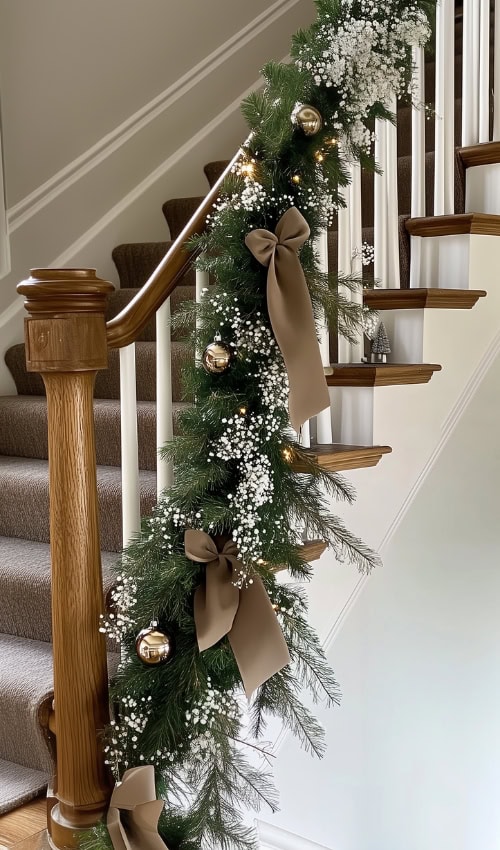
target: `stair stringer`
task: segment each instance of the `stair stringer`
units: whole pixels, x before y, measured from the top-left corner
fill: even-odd
[[[427,310],[417,321],[421,323],[422,358],[428,362],[441,363],[443,368],[428,384],[391,387],[335,388],[331,390],[334,421],[336,406],[351,411],[341,421],[343,429],[334,434],[334,439],[344,442],[356,442],[362,435],[368,443],[388,443],[394,450],[373,470],[351,470],[348,477],[358,493],[353,505],[334,503],[331,509],[343,519],[349,529],[383,556],[390,542],[469,404],[500,348],[500,289],[495,281],[496,271],[500,266],[500,238],[493,236],[472,235],[463,237],[467,242],[470,289],[486,289],[488,296],[480,300],[472,310]],[[360,575],[352,565],[339,563],[328,549],[315,565],[312,580],[307,586],[311,624],[317,631],[327,654],[370,577]],[[275,727],[269,729],[269,737],[275,740],[275,754],[282,748],[288,733]],[[358,416],[364,428],[360,436]],[[349,422],[354,431],[348,432]]]

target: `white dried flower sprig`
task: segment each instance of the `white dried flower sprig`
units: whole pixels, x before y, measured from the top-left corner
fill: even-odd
[[[339,107],[332,119],[332,127],[336,134],[344,140],[347,149],[352,146],[370,148],[374,136],[365,123],[370,109],[375,103],[390,104],[392,98],[406,93],[405,77],[408,64],[408,52],[413,45],[423,45],[431,34],[426,15],[412,2],[406,7],[404,17],[400,13],[400,4],[394,0],[360,0],[358,17],[354,16],[352,0],[342,0],[335,21],[327,19],[319,28],[318,37],[313,47],[303,49],[297,63],[300,68],[309,71],[316,85],[336,89],[339,94]]]

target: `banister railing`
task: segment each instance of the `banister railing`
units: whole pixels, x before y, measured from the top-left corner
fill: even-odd
[[[183,229],[159,265],[137,294],[121,312],[107,323],[107,341],[109,348],[121,348],[135,341],[144,327],[170,295],[197,254],[186,249],[185,244],[194,234],[203,232],[207,216],[213,206],[224,180],[242,156],[241,148],[233,158],[195,213]]]
[[[160,310],[157,333],[163,366],[157,368],[158,446],[172,435],[172,404],[168,312],[169,297],[195,255],[186,249],[186,241],[204,228],[206,218],[219,192],[221,183],[243,154],[239,151],[147,282],[123,311],[105,324],[105,302],[113,287],[88,270],[38,270],[17,288],[27,301],[26,338],[28,369],[43,374],[48,402],[54,661],[55,717],[51,725],[57,736],[57,796],[59,800],[51,815],[52,840],[56,847],[75,846],[79,831],[96,822],[106,809],[111,788],[99,744],[100,731],[107,721],[107,679],[105,643],[97,628],[103,610],[92,396],[96,371],[106,367],[108,349],[122,349],[123,404],[122,453],[124,515],[123,528],[124,544],[139,527],[139,510],[134,343],[144,326]],[[436,164],[434,180],[435,213],[453,212],[450,191],[450,159],[453,155],[454,97],[448,65],[452,53],[454,0],[441,0],[437,24],[436,57]],[[397,263],[397,207],[396,130],[380,125],[376,152],[385,174],[375,177],[375,272],[384,286],[399,286]],[[489,57],[485,21],[490,22],[490,0],[464,0],[464,75],[462,140],[472,145],[485,138],[485,112],[490,94],[471,89],[466,69],[478,67],[472,76],[486,85],[485,54]],[[338,214],[338,267],[343,273],[359,272],[362,235],[361,204],[361,177],[359,163],[351,164],[352,183],[344,189],[347,207]],[[432,214],[425,206],[425,134],[423,109],[413,108],[413,191],[411,215]],[[493,139],[500,139],[500,49],[492,54],[495,58]],[[434,100],[432,93],[424,93],[423,50],[415,49],[415,89],[417,98]],[[339,350],[342,361],[360,361],[361,343],[350,345],[343,340]],[[413,240],[410,286],[419,286],[418,243]],[[319,417],[316,434],[322,442],[332,438],[328,415]],[[169,469],[158,469],[158,493],[171,482]],[[495,0],[495,37],[500,37],[500,0]],[[317,246],[326,271],[326,233]],[[329,345],[322,338],[322,350],[326,359]],[[198,298],[203,282],[199,275],[197,285]]]

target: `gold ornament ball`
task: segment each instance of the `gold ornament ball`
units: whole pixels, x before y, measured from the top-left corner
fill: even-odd
[[[300,107],[295,116],[296,123],[302,130],[306,136],[314,136],[321,130],[323,123],[322,117],[319,111],[314,107],[305,104]]]
[[[172,658],[174,650],[174,644],[171,636],[166,633],[161,631],[155,625],[144,629],[139,633],[136,639],[136,651],[139,659],[147,666],[156,666],[164,664]]]
[[[232,352],[228,345],[218,339],[209,344],[205,350],[202,357],[202,364],[206,371],[213,374],[219,374],[225,372],[229,366],[233,356]]]

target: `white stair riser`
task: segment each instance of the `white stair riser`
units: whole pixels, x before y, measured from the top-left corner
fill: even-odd
[[[491,214],[500,214],[500,163],[486,165],[467,168],[466,177],[466,185],[465,208],[465,212],[479,212]]]

